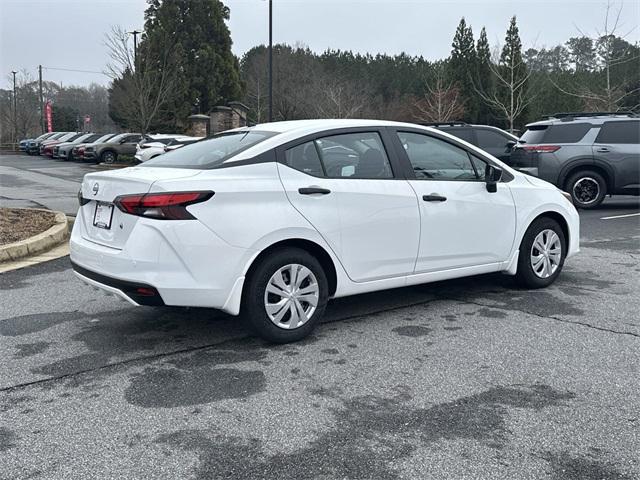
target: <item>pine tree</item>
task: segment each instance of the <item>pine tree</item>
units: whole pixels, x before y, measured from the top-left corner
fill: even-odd
[[[226,22],[229,18],[230,10],[219,0],[149,0],[149,6],[145,12],[145,32],[138,51],[144,55],[145,49],[158,49],[163,48],[164,39],[168,36],[173,40],[173,49],[178,53],[180,78],[177,87],[173,93],[172,105],[168,110],[168,116],[179,123],[192,113],[208,113],[214,106],[239,99],[242,93],[238,61],[231,51],[232,40]]]
[[[485,26],[483,27],[477,42],[476,49],[476,72],[474,82],[474,88],[483,91],[491,91],[493,87],[493,75],[491,69],[491,57],[490,46],[487,38]],[[492,113],[490,107],[481,101],[478,108],[478,122],[484,124],[489,124],[492,118]]]
[[[515,125],[520,123],[520,121],[526,114],[526,106],[524,98],[526,98],[528,73],[527,68],[522,55],[522,46],[515,16],[512,16],[509,27],[506,33],[505,42],[501,54],[499,64],[499,69],[502,80],[499,85],[499,92],[508,111],[507,119],[509,123],[509,129],[513,130]]]
[[[477,116],[478,106],[474,92],[472,77],[475,70],[476,56],[473,34],[471,26],[467,26],[464,16],[458,26],[455,33],[452,45],[452,50],[449,64],[451,80],[455,83],[461,94],[465,108],[465,115],[464,119],[468,121],[475,121]]]

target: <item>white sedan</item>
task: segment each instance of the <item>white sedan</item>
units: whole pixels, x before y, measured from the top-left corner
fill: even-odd
[[[566,259],[579,252],[579,217],[567,194],[548,183],[515,171],[476,147],[436,129],[405,123],[365,120],[307,120],[265,124],[229,131],[128,169],[86,174],[79,193],[80,207],[70,241],[72,262],[76,275],[86,283],[115,294],[135,305],[212,307],[235,315],[242,314],[262,337],[275,342],[292,342],[307,336],[318,323],[330,298],[493,272],[512,274],[520,284],[531,289],[548,286],[558,277]]]

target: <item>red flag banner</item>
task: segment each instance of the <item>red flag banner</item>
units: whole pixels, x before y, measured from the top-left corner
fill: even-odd
[[[51,101],[47,101],[45,104],[45,113],[47,124],[47,129],[48,133],[53,131],[52,116],[52,106]]]

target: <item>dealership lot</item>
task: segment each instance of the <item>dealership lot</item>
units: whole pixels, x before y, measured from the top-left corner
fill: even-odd
[[[611,198],[597,210],[582,212],[582,253],[569,261],[557,283],[545,290],[530,291],[514,289],[510,276],[490,275],[335,300],[328,308],[328,321],[310,338],[300,343],[274,347],[255,339],[238,319],[205,309],[135,308],[88,288],[73,277],[67,257],[0,276],[0,478],[180,478],[301,478],[307,476],[336,478],[631,478],[640,475],[640,391],[637,380],[640,357],[640,274],[640,216],[638,199]],[[0,204],[27,204],[31,201],[72,214],[79,180],[92,166],[11,155],[0,159]]]

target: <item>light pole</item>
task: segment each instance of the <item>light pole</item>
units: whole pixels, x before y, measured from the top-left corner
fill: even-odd
[[[13,79],[13,112],[14,134],[14,141],[17,142],[17,106],[16,83],[16,77],[17,71],[12,71]]]
[[[269,68],[268,77],[268,101],[269,105],[268,116],[268,121],[271,122],[273,121],[273,54],[272,35],[273,31],[272,24],[272,0],[269,0],[269,36],[268,59]]]
[[[134,67],[136,66],[137,62],[137,36],[143,32],[134,29],[133,31],[126,33],[132,34],[134,39]]]

